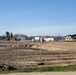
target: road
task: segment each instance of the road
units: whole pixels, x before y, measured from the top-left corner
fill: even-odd
[[[36,73],[32,72],[34,73],[16,73],[4,74],[0,74],[1,75],[76,75],[76,72],[46,72],[40,73]]]

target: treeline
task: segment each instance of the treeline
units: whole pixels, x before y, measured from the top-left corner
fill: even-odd
[[[1,36],[6,38],[5,39],[8,41],[13,40],[13,41],[17,41],[17,37],[26,37],[24,38],[28,37],[27,38],[29,37],[23,34],[14,34],[11,32],[7,31],[6,30],[5,35]]]
[[[8,39],[8,41],[12,39],[14,37],[12,31],[10,34],[8,31],[5,33],[6,39],[7,41]]]

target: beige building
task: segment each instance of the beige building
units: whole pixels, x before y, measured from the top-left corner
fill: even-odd
[[[76,41],[76,35],[68,35],[66,36],[65,37],[65,41]]]

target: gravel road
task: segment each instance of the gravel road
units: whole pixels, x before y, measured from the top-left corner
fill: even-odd
[[[4,74],[0,74],[1,75],[76,75],[76,72],[44,72],[42,73],[16,73]]]

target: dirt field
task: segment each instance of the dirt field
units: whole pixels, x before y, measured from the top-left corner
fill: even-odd
[[[0,64],[5,64],[13,66],[27,67],[25,66],[32,65],[37,66],[37,65],[40,61],[40,43],[36,42],[38,43],[34,42],[36,43],[32,42],[28,42],[24,41],[25,42],[0,42]],[[45,65],[50,65],[54,66],[61,65],[63,66],[64,65],[76,64],[76,42],[47,42],[45,43],[41,43],[42,55],[41,54],[42,60],[42,61],[44,64]]]
[[[5,74],[0,74],[3,75],[76,75],[76,72],[45,72],[43,73],[17,73]]]
[[[45,50],[54,51],[60,50],[67,51],[72,50],[76,50],[76,42],[47,42],[45,43],[41,43],[41,48]],[[39,45],[39,43],[36,43],[36,45],[35,43],[33,47],[36,48],[40,48]]]

